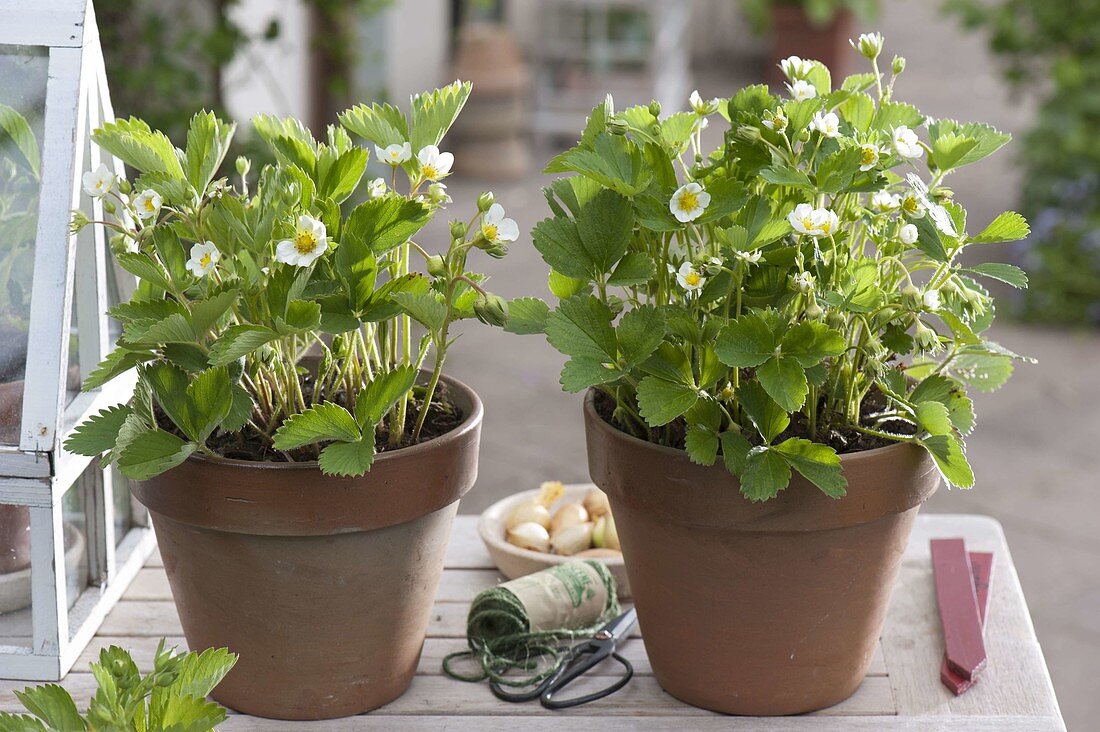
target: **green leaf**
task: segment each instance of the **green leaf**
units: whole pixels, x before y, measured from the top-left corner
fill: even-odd
[[[564,216],[553,218],[547,218],[537,223],[532,231],[533,244],[544,260],[555,271],[567,277],[578,280],[586,280],[596,272],[596,266],[589,256],[581,239],[574,221]]]
[[[773,498],[790,483],[790,468],[783,456],[767,447],[754,447],[749,452],[741,476],[741,493],[751,502],[759,502]]]
[[[564,391],[571,393],[578,393],[584,391],[590,387],[615,381],[623,376],[623,371],[593,359],[575,357],[568,360],[564,365],[560,375],[559,382],[562,386]]]
[[[579,146],[558,155],[549,163],[544,173],[573,172],[586,176],[603,186],[626,196],[633,196],[643,191],[648,186],[651,176],[641,149],[624,136],[602,132],[595,137],[591,148]]]
[[[67,690],[56,684],[47,684],[19,691],[14,691],[15,695],[27,710],[58,732],[74,732],[86,729],[85,723],[81,716],[73,699]]]
[[[187,136],[184,162],[187,181],[199,192],[204,192],[221,165],[229,148],[236,126],[233,122],[228,124],[218,119],[211,111],[201,111],[192,116]]]
[[[124,252],[116,256],[116,260],[121,267],[141,280],[163,290],[171,289],[169,276],[165,270],[147,254]]]
[[[648,359],[662,342],[665,333],[664,318],[654,306],[638,306],[623,315],[616,329],[619,352],[625,368],[629,368]]]
[[[777,162],[759,172],[760,178],[774,185],[809,189],[813,187],[813,183],[805,172],[788,164]]]
[[[1025,218],[1017,212],[1007,211],[1000,214],[980,233],[971,240],[975,243],[999,243],[1019,240],[1027,237],[1030,233],[1030,228]]]
[[[254,351],[264,345],[278,338],[278,333],[268,327],[257,325],[236,325],[227,328],[211,346],[209,359],[212,365],[227,365]]]
[[[343,407],[331,402],[324,402],[308,408],[304,411],[290,416],[282,424],[273,436],[273,444],[277,450],[291,450],[301,446],[331,440],[350,442],[358,441],[362,435],[362,430],[352,415]]]
[[[630,240],[634,224],[633,208],[630,200],[612,191],[600,191],[582,210],[576,221],[577,233],[590,261],[595,267],[594,274],[602,275],[611,271],[626,251]]]
[[[838,111],[841,117],[850,123],[858,132],[868,132],[874,116],[874,102],[868,94],[861,92],[856,92],[847,97],[838,107]]]
[[[583,293],[590,290],[590,286],[586,279],[581,279],[569,277],[552,269],[548,277],[548,288],[555,296],[561,300],[567,299],[577,294]]]
[[[504,329],[508,332],[521,335],[544,333],[550,310],[548,305],[540,299],[532,297],[511,299],[507,304],[507,319]]]
[[[683,349],[666,341],[661,343],[652,355],[638,367],[645,373],[663,378],[663,379],[688,386],[695,386],[691,363]]]
[[[470,82],[462,82],[457,80],[445,87],[413,96],[411,102],[411,130],[410,139],[414,155],[425,145],[438,145],[459,115],[471,92],[472,86]]]
[[[375,451],[373,435],[367,435],[362,439],[355,442],[335,442],[326,446],[321,452],[319,459],[319,466],[323,474],[341,476],[358,476],[368,472],[373,462]]]
[[[369,156],[367,149],[355,147],[337,156],[321,156],[318,161],[316,196],[320,199],[330,199],[338,204],[348,199],[358,186],[366,169]]]
[[[782,355],[793,359],[806,369],[819,363],[826,358],[840,356],[845,350],[847,345],[844,337],[839,331],[829,328],[826,324],[816,321],[801,321],[783,335],[781,346]]]
[[[621,259],[608,279],[607,284],[611,286],[623,287],[644,285],[656,275],[656,267],[651,257],[646,252],[629,252]]]
[[[930,215],[928,215],[914,221],[918,233],[918,237],[915,246],[936,262],[947,262],[949,259],[945,249],[939,232]]]
[[[85,378],[82,389],[86,391],[98,388],[109,381],[126,372],[140,364],[155,359],[156,355],[148,351],[137,351],[119,347],[114,350]]]
[[[934,435],[919,441],[933,458],[944,479],[952,486],[963,488],[971,488],[974,483],[974,475],[959,439],[953,435]]]
[[[414,366],[404,365],[387,372],[379,374],[359,393],[356,399],[355,412],[356,420],[364,433],[372,433],[374,428],[393,407],[399,399],[411,390],[419,372]]]
[[[937,401],[925,401],[915,404],[915,415],[919,426],[931,435],[952,435],[953,427],[947,406]]]
[[[435,292],[421,293],[399,292],[391,295],[391,299],[415,320],[423,325],[431,332],[436,332],[440,331],[447,317],[447,308]]]
[[[0,150],[5,146],[5,139],[11,139],[22,158],[22,162],[37,180],[40,174],[40,156],[37,141],[27,120],[13,108],[4,104],[0,104]]]
[[[133,438],[117,455],[117,464],[122,473],[133,480],[144,480],[164,472],[180,464],[199,448],[197,444],[185,441],[173,434],[160,430],[148,430]]]
[[[983,392],[992,392],[1004,385],[1011,376],[1014,370],[1014,365],[1011,357],[997,354],[964,354],[957,356],[951,367],[952,373],[963,382],[973,388]]]
[[[750,451],[752,447],[748,440],[740,433],[731,430],[719,434],[725,468],[732,474],[739,475],[743,472]]]
[[[940,374],[934,374],[927,377],[917,385],[909,395],[909,399],[915,406],[925,402],[938,402],[947,408],[951,424],[964,435],[972,431],[975,424],[975,415],[973,403],[965,393],[960,382]]]
[[[94,457],[113,448],[123,423],[131,413],[130,407],[123,405],[116,405],[103,410],[87,419],[75,428],[64,444],[65,449],[75,454]]]
[[[838,193],[846,190],[852,183],[859,170],[862,154],[859,147],[850,147],[841,149],[823,158],[815,174],[818,190],[827,193]]]
[[[392,105],[375,103],[369,106],[360,104],[340,114],[338,118],[341,124],[351,132],[383,148],[393,144],[403,144],[408,138],[408,125],[402,112]],[[412,152],[417,152],[419,148]]]
[[[179,425],[187,428],[187,433],[195,442],[203,443],[228,414],[233,402],[232,388],[226,367],[214,367],[191,377],[186,389],[186,395],[189,401],[189,425]]]
[[[168,137],[159,131],[154,131],[144,122],[135,118],[106,122],[92,133],[92,140],[105,150],[140,172],[161,172],[173,178],[184,179],[184,172],[177,151]]]
[[[222,420],[220,424],[221,429],[231,432],[235,432],[241,430],[252,416],[255,406],[254,402],[249,392],[239,385],[234,384],[232,388],[232,401],[226,415]]]
[[[801,408],[805,402],[808,392],[808,384],[804,369],[795,359],[782,356],[775,356],[764,362],[756,371],[759,382],[776,403],[787,412],[793,412]]]
[[[924,117],[917,108],[912,105],[901,102],[881,102],[876,111],[871,125],[873,129],[889,133],[899,126],[906,126],[910,128],[917,128],[923,123]]]
[[[939,136],[932,141],[932,153],[931,158],[935,167],[941,171],[949,171],[958,166],[959,162],[979,144],[976,139],[967,137],[951,132]]]
[[[275,317],[276,331],[281,335],[307,334],[320,327],[321,307],[319,303],[311,301],[297,299],[288,302],[285,317]]]
[[[990,262],[976,265],[962,269],[964,271],[998,280],[1019,289],[1026,289],[1028,285],[1028,277],[1025,271],[1011,264]]]
[[[349,215],[341,234],[341,248],[350,240],[360,242],[376,255],[381,255],[403,244],[421,230],[431,217],[426,205],[416,200],[410,200],[400,196],[390,195],[369,200],[355,207]]]
[[[639,383],[636,391],[640,414],[650,426],[657,427],[669,423],[683,414],[697,402],[699,395],[696,389],[683,384],[671,382],[654,376],[646,376]]]
[[[685,447],[690,459],[697,464],[709,466],[715,463],[719,446],[719,437],[713,430],[701,425],[692,425],[688,428],[685,438]]]
[[[777,346],[774,334],[768,324],[756,313],[748,313],[742,315],[722,328],[715,343],[715,351],[724,364],[735,368],[758,367],[774,355]]]
[[[40,721],[29,715],[23,715],[5,712],[0,712],[0,729],[4,732],[56,732],[48,728]]]
[[[550,313],[546,321],[546,337],[554,348],[569,356],[609,363],[615,363],[618,353],[616,337],[611,324],[613,315],[607,304],[592,296],[578,295],[560,303],[557,309]]]
[[[192,331],[197,337],[201,337],[219,322],[239,296],[239,291],[235,289],[230,289],[213,295],[205,299],[194,301],[189,305]]]
[[[764,440],[769,443],[786,429],[791,421],[788,414],[773,400],[759,383],[754,381],[746,381],[739,386],[736,393],[737,400]]]
[[[789,466],[798,472],[827,495],[833,498],[839,498],[846,495],[847,481],[843,474],[840,459],[833,448],[801,438],[791,438],[771,448],[782,456]]]

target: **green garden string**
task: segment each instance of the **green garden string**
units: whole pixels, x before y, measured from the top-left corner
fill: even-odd
[[[449,676],[460,681],[477,682],[487,679],[506,686],[523,687],[537,683],[554,673],[564,661],[568,649],[561,642],[591,635],[621,612],[614,578],[604,564],[590,560],[578,560],[555,566],[539,572],[507,582],[479,593],[472,603],[467,622],[468,650],[452,653],[443,658],[443,670]],[[461,658],[473,658],[481,669],[473,673],[463,673],[452,668],[452,662]],[[517,669],[528,673],[519,676],[507,674]]]

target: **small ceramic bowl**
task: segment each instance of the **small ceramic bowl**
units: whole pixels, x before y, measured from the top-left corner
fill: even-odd
[[[537,497],[539,490],[529,490],[509,496],[493,504],[481,514],[478,524],[478,531],[494,562],[502,574],[511,579],[527,575],[578,558],[573,557],[533,551],[510,544],[506,540],[505,520],[517,504]],[[615,579],[620,600],[630,600],[630,590],[623,559],[619,557],[595,557],[591,558],[606,565]],[[565,485],[563,497],[551,507],[551,512],[558,506],[568,502],[581,502],[592,486],[585,484]]]

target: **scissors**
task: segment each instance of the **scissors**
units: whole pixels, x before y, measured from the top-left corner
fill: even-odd
[[[576,645],[569,649],[562,664],[557,671],[530,690],[522,692],[508,692],[496,680],[489,684],[494,695],[501,700],[512,702],[526,702],[538,698],[543,707],[550,709],[563,709],[577,706],[606,697],[622,688],[632,678],[634,671],[631,663],[617,652],[618,644],[626,639],[637,620],[635,609],[630,609],[612,620],[596,632],[592,638]],[[559,699],[555,696],[565,687],[609,657],[615,660],[625,668],[625,674],[605,689],[590,694],[567,699]]]

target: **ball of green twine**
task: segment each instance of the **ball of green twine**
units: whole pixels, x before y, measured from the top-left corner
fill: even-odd
[[[584,560],[599,576],[607,591],[607,600],[604,610],[596,621],[589,626],[532,631],[530,619],[524,607],[515,594],[503,586],[493,587],[479,593],[472,602],[467,622],[467,638],[470,649],[449,654],[443,659],[443,670],[450,677],[460,681],[477,682],[488,679],[504,686],[521,687],[533,685],[552,675],[565,660],[568,649],[561,642],[591,635],[621,612],[614,578],[604,564],[590,560]],[[480,669],[472,673],[457,672],[452,666],[454,660],[472,657]],[[524,675],[507,675],[517,669],[529,672]]]

